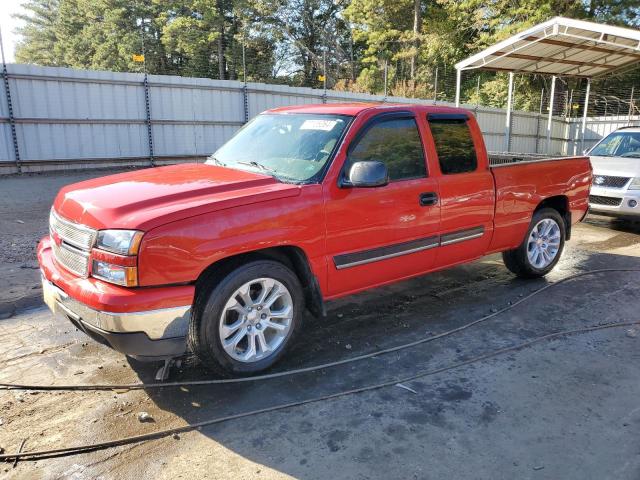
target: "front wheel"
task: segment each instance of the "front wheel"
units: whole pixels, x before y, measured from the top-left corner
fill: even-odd
[[[535,213],[524,240],[518,248],[503,253],[503,260],[507,268],[518,276],[525,278],[537,278],[545,275],[553,269],[559,260],[563,250],[566,234],[566,229],[564,221],[556,209],[544,208]]]
[[[203,363],[216,372],[225,375],[242,375],[257,373],[270,367],[282,356],[301,326],[304,301],[301,285],[295,273],[281,263],[269,260],[260,260],[240,266],[210,287],[209,291],[199,296],[189,334],[189,340],[192,350]]]

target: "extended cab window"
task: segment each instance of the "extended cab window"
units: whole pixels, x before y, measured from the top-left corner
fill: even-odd
[[[391,180],[399,180],[426,176],[426,169],[422,143],[415,120],[411,118],[385,120],[375,124],[367,130],[352,149],[349,155],[349,164],[361,161],[380,161],[386,164]]]
[[[477,168],[477,161],[475,147],[466,120],[460,119],[429,119],[429,124],[434,140],[441,170],[443,174],[455,174],[475,171]]]

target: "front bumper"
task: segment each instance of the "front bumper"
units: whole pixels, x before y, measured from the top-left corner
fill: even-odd
[[[129,356],[142,360],[157,360],[180,356],[187,351],[186,336],[189,328],[193,286],[160,287],[133,289],[116,286],[90,278],[80,278],[66,271],[55,262],[48,240],[45,236],[38,249],[38,258],[41,268],[44,300],[53,313],[69,320],[79,329],[97,341]]]
[[[69,320],[79,329],[97,341],[129,356],[142,360],[157,360],[179,356],[186,352],[186,337],[190,316],[190,307],[179,307],[152,311],[129,313],[109,313],[95,310],[73,299],[43,276],[42,282],[44,301],[53,313]]]
[[[621,200],[619,205],[603,205],[590,200],[589,207],[590,211],[613,216],[632,217],[636,217],[640,218],[640,190],[629,190],[610,188],[598,187],[593,185],[590,192],[590,197],[602,197]],[[632,205],[635,200],[635,206],[631,206],[630,201]]]

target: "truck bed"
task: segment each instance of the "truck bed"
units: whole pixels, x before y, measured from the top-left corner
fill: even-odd
[[[490,167],[523,163],[539,162],[572,158],[577,158],[570,156],[562,156],[550,157],[544,154],[526,153],[502,152],[487,152],[489,160]]]
[[[532,210],[544,200],[560,201],[565,202],[570,215],[569,224],[579,221],[588,208],[588,194],[591,183],[591,170],[589,158],[584,156],[551,158],[541,155],[522,156],[515,154],[499,154],[494,157],[489,153],[491,171],[494,177],[496,196],[496,204],[494,224],[495,228],[494,239],[491,246],[493,252],[512,248],[521,242],[530,222]],[[505,168],[511,166],[516,168]]]

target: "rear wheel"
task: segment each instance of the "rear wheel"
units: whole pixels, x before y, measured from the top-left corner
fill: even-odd
[[[555,209],[543,208],[535,213],[524,240],[518,248],[503,253],[503,259],[505,264],[510,271],[523,278],[534,278],[544,276],[553,269],[559,260],[564,247],[566,231],[564,220]]]
[[[304,301],[301,285],[295,273],[282,264],[269,260],[261,260],[242,265],[209,287],[209,291],[199,296],[189,334],[189,341],[192,349],[198,358],[211,369],[223,375],[237,375],[257,373],[270,367],[281,357],[301,327]]]

